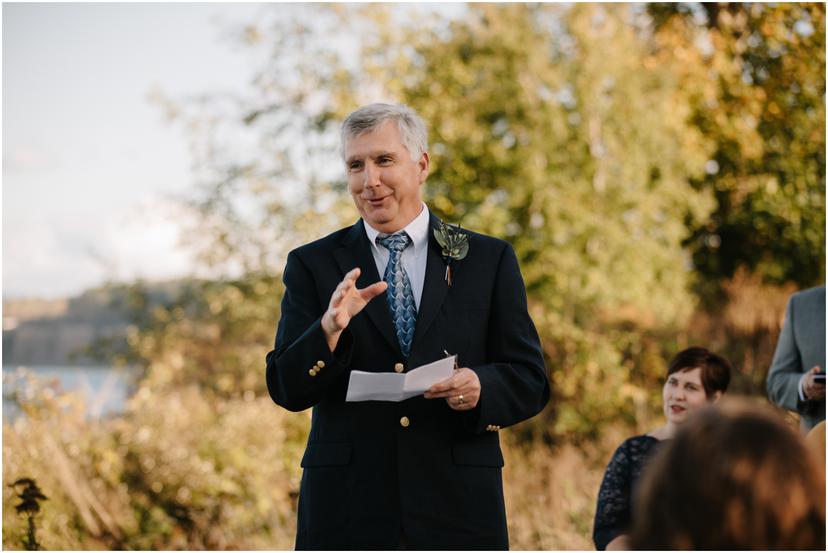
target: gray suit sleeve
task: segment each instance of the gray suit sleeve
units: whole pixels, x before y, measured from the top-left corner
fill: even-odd
[[[789,410],[796,411],[801,409],[802,403],[799,399],[798,384],[803,372],[802,363],[799,349],[797,345],[794,327],[795,305],[796,296],[792,296],[787,305],[784,323],[779,337],[771,366],[767,378],[766,386],[769,398],[776,404]]]

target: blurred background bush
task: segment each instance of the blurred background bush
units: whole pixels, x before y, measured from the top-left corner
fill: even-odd
[[[518,254],[552,382],[553,398],[541,416],[503,432],[507,508],[513,549],[589,549],[595,496],[608,455],[623,438],[657,422],[666,360],[690,344],[704,345],[728,357],[737,369],[733,391],[761,397],[787,297],[792,291],[825,282],[825,6],[821,4],[682,4],[468,5],[462,17],[448,18],[386,4],[273,6],[266,17],[234,30],[240,44],[263,62],[244,96],[155,97],[157,104],[191,138],[196,186],[186,206],[193,218],[183,231],[200,262],[224,278],[182,281],[161,297],[147,284],[118,285],[115,296],[130,324],[125,338],[98,341],[92,353],[116,366],[139,367],[137,386],[123,414],[95,420],[85,417],[78,398],[20,374],[27,383],[14,398],[26,415],[3,426],[3,483],[31,476],[48,497],[39,516],[38,540],[46,549],[291,549],[301,458],[311,413],[288,414],[271,403],[264,385],[264,354],[271,349],[283,286],[280,277],[287,251],[356,220],[337,152],[340,119],[359,105],[378,100],[405,102],[418,110],[429,126],[433,170],[424,189],[427,203],[441,218],[509,240]],[[26,520],[6,507],[3,513],[3,546],[21,548]],[[4,486],[4,506],[14,499],[13,489]]]

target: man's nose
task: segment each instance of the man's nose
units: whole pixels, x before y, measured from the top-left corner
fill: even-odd
[[[379,186],[380,182],[380,177],[379,179],[380,172],[378,168],[371,163],[366,163],[363,173],[363,183],[365,187]]]

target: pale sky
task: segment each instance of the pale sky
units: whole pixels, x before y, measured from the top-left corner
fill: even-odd
[[[173,98],[195,93],[242,90],[253,73],[253,61],[227,36],[230,24],[252,22],[262,8],[260,4],[4,4],[2,49],[3,183],[3,297],[59,297],[78,293],[107,280],[158,279],[187,275],[192,265],[188,253],[176,247],[179,228],[169,217],[170,195],[184,194],[191,183],[190,162],[183,131],[165,122],[162,110],[147,99],[152,88],[159,88]]]
[[[3,298],[63,298],[108,281],[156,280],[191,275],[195,266],[189,251],[178,246],[180,227],[173,214],[173,195],[192,197],[191,161],[184,130],[165,121],[162,108],[149,100],[150,93],[155,89],[174,99],[209,93],[245,91],[262,59],[230,38],[233,27],[262,20],[266,11],[277,14],[307,10],[302,4],[180,3],[111,4],[103,3],[31,3],[2,5],[3,224]],[[437,12],[443,17],[455,17],[465,9],[462,3],[397,4],[402,17],[410,10]]]

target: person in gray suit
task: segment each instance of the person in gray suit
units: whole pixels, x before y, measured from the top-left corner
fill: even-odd
[[[806,432],[825,418],[825,381],[816,379],[815,375],[824,374],[826,351],[826,336],[825,313],[826,292],[825,285],[794,293],[787,304],[785,319],[778,341],[766,384],[769,397],[774,403],[786,409],[798,412],[801,418],[801,429]]]

